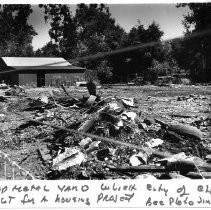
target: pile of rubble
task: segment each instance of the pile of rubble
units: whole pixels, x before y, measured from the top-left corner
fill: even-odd
[[[176,123],[170,122],[161,116],[150,116],[140,108],[139,101],[133,98],[114,96],[104,97],[97,95],[96,90],[92,87],[88,87],[90,95],[80,98],[72,97],[65,87],[61,86],[62,93],[51,90],[46,94],[42,94],[37,97],[29,97],[23,88],[17,86],[15,87],[8,87],[4,89],[0,96],[1,107],[0,118],[1,123],[9,124],[9,129],[2,130],[0,136],[0,145],[4,152],[0,153],[5,161],[5,152],[10,153],[11,149],[14,153],[9,160],[13,172],[10,178],[16,179],[20,179],[20,173],[16,172],[14,165],[19,167],[19,170],[26,171],[30,178],[45,179],[137,179],[148,178],[159,179],[188,178],[211,178],[211,150],[203,142],[204,133],[200,130],[200,126],[205,124],[209,127],[211,121],[210,117],[195,119],[192,124]],[[186,97],[178,97],[177,101],[190,100]],[[9,177],[8,173],[3,173],[5,178]],[[194,95],[189,98],[198,97]],[[21,159],[17,158],[21,155]]]

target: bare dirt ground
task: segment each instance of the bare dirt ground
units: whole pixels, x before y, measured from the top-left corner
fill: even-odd
[[[46,125],[39,125],[31,123],[27,125],[25,120],[13,112],[18,112],[30,118],[39,117],[44,117],[44,121],[51,124],[66,127],[75,121],[82,122],[94,113],[84,114],[87,109],[86,107],[78,109],[70,106],[67,111],[57,107],[34,110],[27,109],[29,102],[29,98],[33,98],[45,95],[50,97],[49,92],[52,88],[35,88],[26,90],[26,97],[17,96],[15,97],[10,97],[5,101],[1,100],[0,105],[0,145],[2,157],[0,161],[1,172],[0,179],[27,179],[27,173],[38,179],[95,179],[134,178],[141,173],[123,173],[110,171],[107,165],[109,164],[117,166],[130,166],[130,156],[139,152],[135,149],[122,146],[118,146],[107,142],[100,142],[98,150],[89,154],[86,158],[86,161],[79,165],[72,166],[65,170],[61,171],[52,170],[52,160],[57,157],[59,152],[63,152],[65,148],[78,147],[81,141],[85,137],[79,134],[74,134],[63,131],[57,131],[53,128]],[[135,107],[130,107],[126,109],[136,113],[141,124],[136,124],[130,123],[124,126],[120,133],[110,132],[109,137],[124,142],[142,146],[148,141],[153,138],[159,138],[163,139],[163,134],[160,130],[159,125],[154,122],[154,118],[158,118],[168,123],[180,123],[196,127],[202,132],[203,136],[201,140],[197,140],[183,137],[181,141],[177,141],[165,139],[163,144],[157,148],[160,151],[176,154],[183,151],[187,155],[203,158],[203,161],[207,155],[211,154],[211,138],[210,133],[211,123],[210,106],[211,86],[195,86],[173,85],[168,87],[146,86],[120,86],[104,88],[99,88],[98,92],[101,98],[126,97],[135,99]],[[89,94],[86,88],[72,87],[67,89],[71,96],[79,99],[88,97]],[[53,88],[53,89],[58,95],[65,96],[61,88]],[[165,177],[163,173],[152,174],[157,178]],[[14,171],[18,168],[21,172],[14,175]],[[96,130],[93,128],[90,133],[96,134]],[[75,129],[79,128],[76,122]],[[96,126],[104,126],[98,123]]]

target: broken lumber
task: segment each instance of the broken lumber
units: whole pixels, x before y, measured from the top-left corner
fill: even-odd
[[[197,139],[201,140],[203,136],[202,132],[197,128],[189,125],[179,124],[172,124],[164,122],[158,119],[155,119],[155,122],[160,124],[162,128],[166,129],[185,136],[193,137]]]
[[[196,166],[192,162],[183,160],[185,161],[178,161],[175,163],[168,163],[167,166],[148,165],[133,166],[125,167],[120,167],[108,166],[108,167],[111,171],[124,172],[153,172],[155,173],[162,172],[179,171],[184,173],[185,174],[196,171]],[[209,172],[211,172],[211,164],[207,165],[208,164],[203,164],[200,168],[206,169]]]
[[[193,179],[204,179],[202,178],[206,179],[210,179],[211,177],[211,172],[199,172],[201,173],[197,172],[190,172],[186,174],[185,175],[185,176],[190,178]]]
[[[203,162],[203,161],[200,163],[196,163],[193,161],[188,160],[184,159],[185,160],[179,160],[175,162],[169,162],[167,163],[167,167],[171,170],[181,171],[182,172],[187,173],[191,171],[201,170],[205,172],[211,172],[211,164],[209,163]]]
[[[94,104],[97,97],[93,95],[90,95],[90,96],[86,102],[85,105],[90,106],[92,106]]]
[[[197,117],[197,115],[189,114],[172,114],[169,116],[173,117],[184,118],[192,118]]]
[[[187,136],[194,137],[200,140],[202,139],[202,135],[203,136],[201,131],[195,127],[189,125],[179,124],[173,124],[168,126],[168,130],[175,132],[179,134],[185,135]]]
[[[63,84],[62,83],[61,87],[66,95],[69,97],[71,97],[67,91],[66,90]]]
[[[46,145],[41,145],[43,146],[39,146],[37,149],[37,151],[39,155],[44,163],[44,164],[49,163],[52,159],[51,155],[49,154],[50,152]]]
[[[172,131],[167,130],[165,134],[164,133],[164,138],[167,140],[175,141],[176,142],[180,142],[185,140],[178,134]]]
[[[87,120],[79,127],[78,131],[83,132],[88,132],[93,126],[96,121],[96,116],[92,117],[92,118]]]
[[[106,166],[108,167],[110,171],[119,172],[129,172],[133,173],[138,172],[140,173],[145,172],[157,173],[162,172],[167,172],[167,168],[163,166],[149,165],[134,166],[124,167],[115,167],[110,165]]]

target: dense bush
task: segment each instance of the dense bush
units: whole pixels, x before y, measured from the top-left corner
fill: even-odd
[[[108,63],[105,59],[104,62],[103,60],[97,68],[97,75],[99,80],[101,84],[106,84],[111,83],[113,74],[112,72],[113,68],[111,67],[109,67]]]
[[[168,61],[160,62],[156,60],[153,60],[152,65],[152,66],[148,68],[149,69],[145,72],[144,79],[144,80],[149,81],[152,83],[155,83],[159,76],[172,76],[176,74],[180,74],[182,71],[178,66],[176,62],[174,60]]]

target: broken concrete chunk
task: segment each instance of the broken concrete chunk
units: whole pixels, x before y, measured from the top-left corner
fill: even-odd
[[[80,140],[82,141],[78,144],[85,149],[87,149],[90,144],[91,144],[92,140],[91,138],[87,137],[87,138]]]
[[[122,120],[120,120],[118,121],[114,124],[115,131],[116,129],[117,131],[121,129],[123,126],[124,125]]]
[[[110,148],[109,149],[110,153],[113,157],[114,156],[117,150],[118,149]]]
[[[148,142],[145,142],[145,145],[149,146],[147,147],[153,148],[161,145],[161,143],[162,145],[164,141],[158,138],[154,139],[152,139]]]
[[[99,149],[99,144],[102,142],[100,141],[95,141],[90,144],[88,149],[86,149],[86,154],[88,154],[94,151]]]
[[[40,101],[46,104],[50,103],[49,102],[49,100],[47,96],[43,95],[39,98]]]
[[[70,167],[75,165],[79,165],[86,160],[85,156],[79,149],[75,148],[65,148],[65,151],[57,156],[54,160],[53,158],[53,170],[60,170],[58,171],[64,170]]]
[[[123,109],[123,105],[121,103],[117,102],[112,102],[107,105],[109,105],[109,109],[106,111],[109,113],[117,115],[121,113],[122,113]]]
[[[126,111],[122,113],[121,118],[121,119],[128,120],[134,122],[135,122],[135,120],[137,116],[138,115],[134,112],[128,112]]]
[[[141,162],[137,157],[137,155],[132,155],[130,158],[130,164],[133,166],[138,166],[143,163],[141,163]]]
[[[44,161],[48,163],[51,162],[52,158],[50,154],[50,152],[46,145],[42,145],[44,146],[39,146],[39,149],[38,150],[43,160]]]
[[[121,100],[126,107],[134,107],[134,99],[132,98],[121,98]]]
[[[85,104],[88,106],[92,106],[94,104],[97,97],[93,95],[90,95],[90,96],[86,102]]]
[[[206,157],[206,161],[209,162],[211,162],[211,155],[207,155]]]

